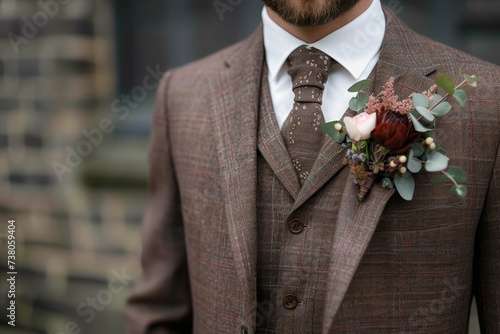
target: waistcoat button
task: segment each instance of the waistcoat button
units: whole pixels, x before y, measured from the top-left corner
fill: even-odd
[[[283,298],[283,306],[288,309],[292,309],[296,308],[298,304],[298,300],[296,296],[292,295],[288,295]]]
[[[301,233],[302,232],[304,228],[304,224],[298,219],[294,219],[289,222],[289,228],[292,233],[297,234]]]

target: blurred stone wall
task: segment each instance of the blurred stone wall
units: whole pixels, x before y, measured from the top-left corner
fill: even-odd
[[[16,294],[17,316],[15,329],[5,325],[6,319],[2,310],[0,321],[0,333],[77,333],[80,328],[82,333],[122,333],[122,309],[131,281],[127,275],[136,271],[137,265],[129,256],[138,252],[139,242],[137,232],[145,201],[143,185],[139,193],[112,188],[90,186],[86,175],[99,150],[114,134],[103,132],[111,130],[110,98],[115,92],[114,8],[112,2],[100,0],[25,0],[21,1],[1,0],[0,6],[0,236],[5,237],[7,220],[15,217],[17,245],[16,264],[17,269]],[[5,243],[3,238],[0,243],[1,249],[1,278],[0,307],[3,311],[6,306],[5,276],[6,270]]]

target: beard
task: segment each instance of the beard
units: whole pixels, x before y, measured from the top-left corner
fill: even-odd
[[[316,27],[330,22],[346,13],[362,0],[263,0],[264,4],[272,10],[286,22],[292,25],[302,27]]]

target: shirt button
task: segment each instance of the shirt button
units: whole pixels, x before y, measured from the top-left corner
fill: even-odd
[[[287,309],[292,309],[296,308],[298,304],[298,300],[296,296],[292,295],[288,295],[283,298],[283,306]]]
[[[292,233],[297,234],[301,233],[302,232],[304,228],[304,224],[298,219],[294,219],[289,222],[289,228]]]

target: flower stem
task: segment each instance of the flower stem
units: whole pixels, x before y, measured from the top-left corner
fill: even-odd
[[[456,186],[458,187],[459,185],[453,178],[448,175],[450,174],[445,171],[441,171],[442,173],[448,177],[448,179],[452,181],[455,185]]]
[[[435,109],[439,104],[447,100],[450,96],[450,94],[448,93],[445,95],[444,95],[442,99],[441,99],[428,110],[431,111]],[[460,83],[460,84],[455,87],[455,91],[456,90],[460,88],[466,84],[468,82],[465,80]]]

